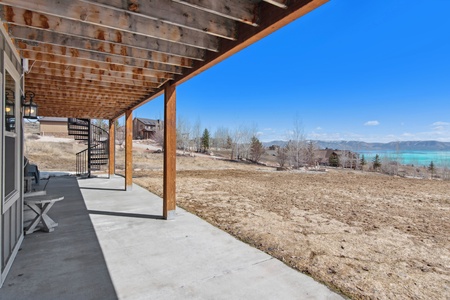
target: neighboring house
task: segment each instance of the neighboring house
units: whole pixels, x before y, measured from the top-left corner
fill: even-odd
[[[314,157],[318,164],[324,166],[328,166],[329,164],[330,157],[337,155],[335,151],[336,150],[328,149],[322,149],[320,150],[315,150],[314,153]]]
[[[331,165],[330,163],[330,159],[340,165],[344,164],[344,167],[349,168],[355,168],[356,165],[359,159],[359,155],[353,151],[343,150],[320,149],[322,150],[315,150],[314,157],[318,164],[323,166],[327,166]]]
[[[67,118],[51,117],[44,117],[39,120],[40,126],[40,130],[39,128],[40,135],[45,136],[66,137],[68,136]]]
[[[155,133],[163,128],[163,123],[160,119],[156,120],[144,118],[135,118],[133,121],[133,139],[150,139],[154,137]]]

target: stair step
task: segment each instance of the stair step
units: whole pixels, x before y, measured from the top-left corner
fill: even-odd
[[[82,127],[80,128],[76,127],[78,128],[69,127],[68,130],[71,131],[78,131],[89,132],[89,128],[87,127]]]
[[[70,130],[68,131],[69,135],[75,135],[79,134],[84,135],[88,135],[89,133],[89,131],[79,130],[71,129],[73,130]]]

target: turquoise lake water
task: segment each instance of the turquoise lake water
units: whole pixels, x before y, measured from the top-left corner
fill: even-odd
[[[391,151],[372,150],[368,151],[358,151],[360,156],[364,154],[365,160],[371,162],[377,153],[383,161],[384,158],[397,161],[402,164],[408,165],[423,166],[429,166],[431,161],[437,166],[442,167],[450,167],[450,151]]]

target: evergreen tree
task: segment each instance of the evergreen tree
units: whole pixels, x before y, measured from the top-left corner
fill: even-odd
[[[431,161],[429,166],[428,169],[431,173],[431,177],[433,178],[435,170],[435,167],[433,161]]]
[[[329,158],[329,165],[333,167],[338,167],[340,163],[338,154],[332,153]]]
[[[256,136],[253,136],[251,140],[251,145],[250,152],[251,160],[255,161],[253,162],[258,162],[264,152],[265,152],[263,144],[262,144]]]
[[[207,151],[209,148],[210,139],[210,135],[208,129],[205,128],[205,129],[202,136],[201,141],[201,145],[203,149],[203,151]]]
[[[364,154],[363,154],[360,161],[361,169],[363,170],[365,165],[367,164],[367,160],[366,162],[365,158]]]
[[[377,170],[381,167],[381,163],[380,158],[378,154],[377,153],[373,161],[373,166],[374,170]]]

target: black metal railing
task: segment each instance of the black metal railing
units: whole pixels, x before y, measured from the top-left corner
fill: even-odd
[[[79,176],[84,176],[89,174],[88,171],[88,149],[86,149],[77,153],[76,154],[76,175]]]
[[[68,121],[69,134],[74,136],[76,140],[83,140],[87,142],[88,148],[76,154],[76,172],[78,176],[91,176],[91,171],[96,170],[100,170],[102,165],[107,165],[109,162],[109,133],[104,129],[91,123],[89,119],[76,119],[70,118]]]

